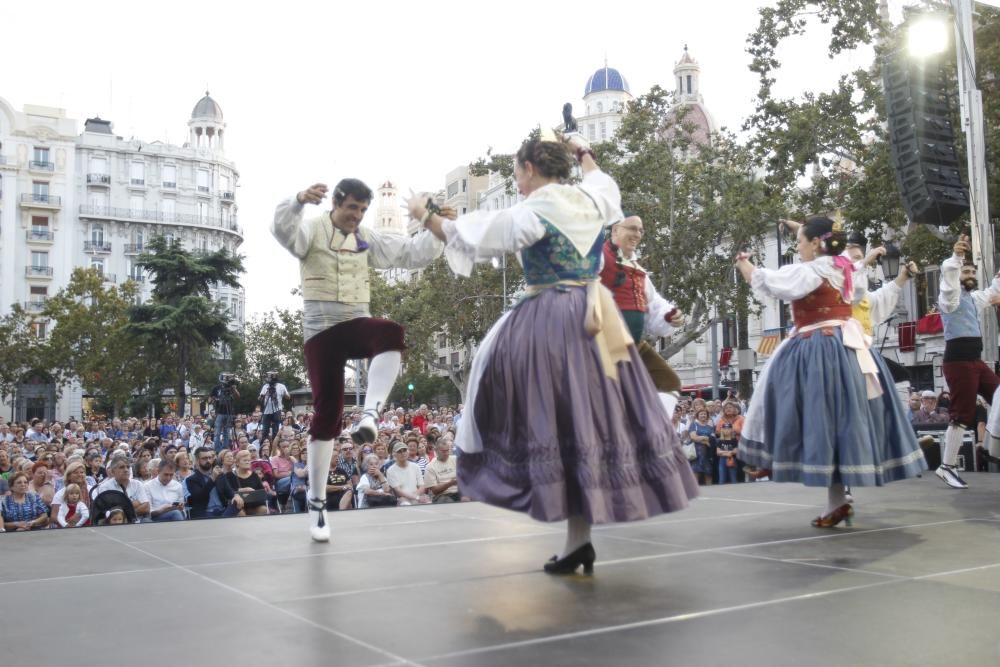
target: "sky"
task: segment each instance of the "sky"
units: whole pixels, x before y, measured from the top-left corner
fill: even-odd
[[[686,46],[701,66],[702,95],[718,126],[737,130],[752,108],[757,84],[745,50],[746,37],[757,25],[759,8],[773,3],[740,0],[683,3],[630,0],[561,3],[515,0],[495,3],[428,1],[246,3],[217,0],[177,0],[165,4],[112,0],[98,4],[49,0],[42,15],[34,2],[0,2],[0,20],[7,63],[0,78],[0,95],[19,110],[26,104],[61,107],[81,124],[94,114],[113,121],[116,134],[146,141],[185,142],[191,110],[207,89],[222,108],[226,123],[226,155],[241,173],[236,198],[243,230],[248,316],[279,306],[299,308],[297,261],[274,241],[268,229],[277,203],[316,182],[332,184],[344,177],[360,178],[374,188],[389,178],[404,192],[441,190],[447,171],[484,155],[489,147],[508,153],[537,125],[561,126],[561,105],[569,100],[579,110],[587,77],[606,63],[622,72],[636,97],[655,84],[672,88],[673,68]],[[871,62],[870,50],[828,59],[822,30],[780,48],[777,94],[790,96],[831,87],[840,74]],[[898,22],[903,0],[890,1],[891,17]]]

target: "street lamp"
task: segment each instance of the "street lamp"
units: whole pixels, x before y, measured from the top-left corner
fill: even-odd
[[[939,15],[931,14],[924,14],[913,22],[907,30],[906,40],[908,53],[914,58],[926,58],[943,53],[948,46],[948,32],[946,24]]]
[[[973,262],[979,267],[979,285],[986,285],[992,280],[994,269],[994,242],[993,229],[989,219],[982,94],[977,85],[974,55],[974,37],[972,19],[972,0],[950,0],[954,18],[955,47],[958,63],[959,96],[961,105],[961,124],[966,135]],[[929,55],[931,45],[941,43],[933,35],[947,29],[941,20],[929,15],[913,22],[908,29],[909,42],[920,54]],[[994,364],[998,357],[997,322],[992,310],[988,309],[979,314],[981,329],[985,342],[982,360]],[[931,26],[935,21],[939,27]]]
[[[901,254],[899,248],[895,243],[887,242],[885,245],[886,253],[880,257],[879,262],[886,280],[889,281],[893,280],[898,276],[900,268],[900,260]]]
[[[502,312],[506,312],[508,303],[507,302],[507,283],[506,260],[506,252],[499,259],[494,256],[491,260],[491,264],[494,269],[502,269],[503,301]]]

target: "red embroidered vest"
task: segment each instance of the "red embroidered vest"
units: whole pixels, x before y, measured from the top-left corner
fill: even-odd
[[[852,305],[843,301],[840,291],[831,286],[828,282],[824,281],[819,288],[802,298],[791,302],[794,323],[797,328],[803,327],[827,320],[849,320],[852,316]]]
[[[601,281],[612,293],[615,302],[621,311],[638,311],[644,313],[648,311],[648,305],[645,293],[645,284],[646,276],[645,272],[634,267],[617,264],[615,252],[610,241],[606,241],[603,248],[604,265],[600,275]]]

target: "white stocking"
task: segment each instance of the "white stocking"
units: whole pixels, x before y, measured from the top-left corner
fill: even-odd
[[[568,518],[567,527],[567,534],[566,541],[563,552],[559,556],[560,560],[565,557],[575,551],[575,550],[591,541],[591,525],[582,515],[573,515]]]
[[[307,494],[308,498],[316,498],[326,501],[326,489],[332,456],[335,444],[333,440],[322,440],[310,439],[307,445],[308,453],[308,489]]]
[[[945,439],[944,448],[942,452],[942,463],[949,466],[955,466],[957,463],[957,457],[961,447],[965,430],[962,426],[952,423],[948,427],[945,433]]]
[[[841,483],[833,483],[828,489],[828,513],[832,512],[843,505],[847,504],[846,491],[845,485]]]
[[[368,383],[364,407],[365,411],[377,411],[386,401],[399,373],[401,362],[401,353],[397,351],[388,351],[374,356],[369,363],[368,378]]]

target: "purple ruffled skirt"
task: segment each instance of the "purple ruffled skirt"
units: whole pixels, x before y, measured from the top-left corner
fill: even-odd
[[[526,513],[541,521],[555,521],[580,514],[592,523],[633,521],[683,509],[699,490],[673,428],[634,346],[629,347],[630,360],[619,363],[617,381],[605,376],[595,341],[583,331],[587,289],[580,287],[554,287],[523,301],[495,326],[482,350],[473,403],[465,407],[473,416],[481,451],[463,451],[458,459],[458,478],[463,495],[498,506]],[[462,449],[462,428],[456,445]]]

